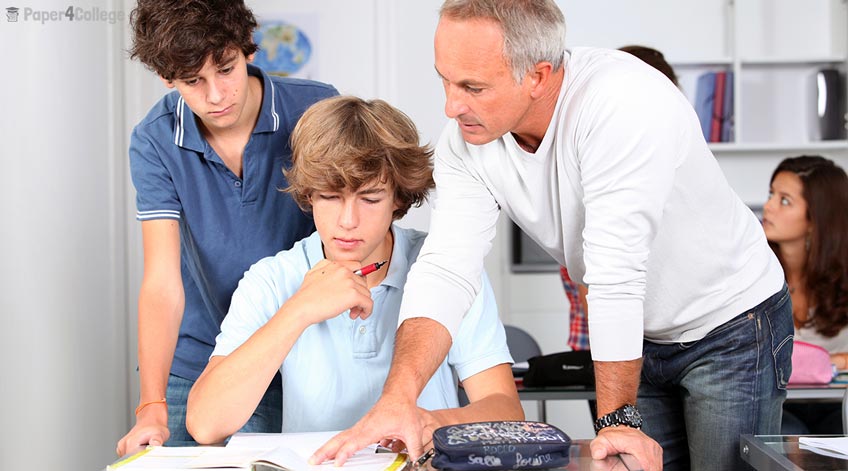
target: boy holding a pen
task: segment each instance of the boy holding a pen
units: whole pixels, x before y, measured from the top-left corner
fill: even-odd
[[[352,97],[334,97],[313,105],[303,116],[292,134],[292,167],[285,173],[290,185],[287,190],[303,208],[313,214],[318,231],[287,250],[259,261],[246,273],[235,292],[210,361],[188,396],[187,430],[201,443],[219,443],[245,424],[277,370],[283,374],[283,432],[342,430],[352,425],[375,404],[385,383],[393,353],[399,306],[408,272],[424,241],[425,233],[393,225],[413,204],[420,204],[433,186],[431,149],[419,145],[419,134],[408,117],[381,100],[366,101]],[[511,359],[490,284],[484,274],[483,288],[463,320],[447,358],[419,396],[418,404],[427,423],[423,424],[422,442],[429,442],[433,429],[446,424],[490,420],[521,420],[523,416],[510,368]],[[459,408],[454,372],[465,389],[471,404]]]

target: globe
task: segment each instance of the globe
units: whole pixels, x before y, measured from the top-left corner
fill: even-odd
[[[295,26],[281,21],[264,23],[254,32],[254,39],[260,48],[254,56],[253,64],[268,72],[283,75],[293,75],[303,68],[310,58],[312,51],[310,42],[303,32]]]

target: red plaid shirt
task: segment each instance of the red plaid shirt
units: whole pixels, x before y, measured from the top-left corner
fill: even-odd
[[[560,270],[560,274],[564,289],[570,305],[570,327],[568,343],[572,350],[589,350],[589,343],[588,320],[585,308],[580,300],[578,286],[573,280],[571,280],[565,267],[561,265]]]

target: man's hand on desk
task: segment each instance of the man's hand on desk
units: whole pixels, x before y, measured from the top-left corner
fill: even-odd
[[[422,420],[423,427],[420,431],[421,441],[423,450],[429,450],[432,446],[432,439],[434,431],[444,424],[440,419],[440,414],[444,411],[430,411],[419,407],[418,410]],[[395,452],[404,452],[407,448],[406,444],[401,440],[389,439],[383,439],[380,443],[381,446],[389,449]]]
[[[602,460],[591,460],[589,467],[589,471],[641,471],[642,469],[638,464],[634,462],[636,460],[630,455],[612,455]],[[629,460],[625,462],[625,458],[629,458]]]
[[[640,430],[625,426],[603,428],[589,445],[594,460],[603,460],[612,455],[623,453],[632,454],[641,465],[644,471],[658,471],[663,469],[662,450],[659,444],[646,435]]]
[[[318,450],[309,460],[309,464],[318,464],[334,459],[337,466],[341,466],[345,461],[357,451],[372,444],[380,442],[384,444],[394,441],[397,446],[399,441],[404,443],[411,458],[416,459],[423,454],[422,432],[429,419],[423,415],[415,403],[402,398],[384,395],[370,411],[351,428],[337,435]]]
[[[140,412],[135,425],[117,444],[116,452],[118,456],[124,456],[128,454],[137,452],[142,448],[148,445],[161,445],[165,443],[169,437],[170,433],[167,426],[167,410],[163,407],[147,407]]]

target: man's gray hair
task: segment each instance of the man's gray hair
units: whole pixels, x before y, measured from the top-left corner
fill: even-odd
[[[513,73],[516,82],[520,82],[527,73],[539,62],[550,62],[556,71],[562,66],[565,49],[565,23],[563,13],[553,0],[446,0],[440,10],[440,16],[456,20],[481,19],[490,19],[499,24],[502,30],[504,39],[504,56]]]

